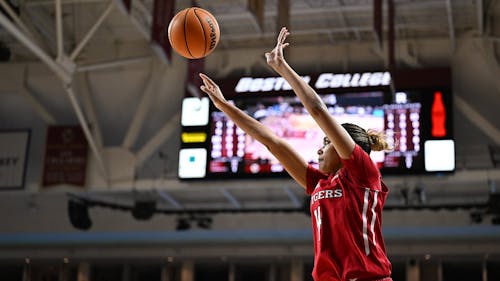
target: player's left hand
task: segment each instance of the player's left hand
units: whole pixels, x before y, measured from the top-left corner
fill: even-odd
[[[265,53],[266,60],[269,66],[270,65],[274,70],[278,71],[281,65],[285,62],[283,53],[283,49],[289,45],[290,44],[285,42],[285,41],[287,37],[290,33],[287,29],[286,27],[283,27],[280,32],[277,39],[277,43],[273,50],[270,51]]]

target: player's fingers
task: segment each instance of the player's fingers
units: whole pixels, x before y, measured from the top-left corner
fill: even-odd
[[[202,79],[203,80],[205,84],[214,84],[214,82],[206,75],[202,73],[199,74]]]
[[[209,77],[204,74],[199,75],[201,76],[205,84],[211,88],[214,88],[216,85]]]
[[[282,43],[285,37],[286,28],[284,26],[280,31],[278,38],[278,42],[281,43]]]
[[[207,79],[208,77],[202,73],[199,74],[199,75],[205,85],[207,84]]]

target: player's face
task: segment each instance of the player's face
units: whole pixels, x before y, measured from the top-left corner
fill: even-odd
[[[317,151],[318,155],[318,161],[320,170],[326,173],[332,173],[337,171],[341,166],[340,158],[336,150],[327,137],[325,137],[323,141],[323,146]]]

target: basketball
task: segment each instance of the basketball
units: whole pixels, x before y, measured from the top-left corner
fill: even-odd
[[[196,59],[205,57],[211,53],[216,47],[219,41],[220,36],[220,32],[217,20],[215,18],[210,12],[198,7],[191,7],[180,11],[172,19],[168,27],[168,35],[169,41],[173,49],[180,55],[189,59]]]

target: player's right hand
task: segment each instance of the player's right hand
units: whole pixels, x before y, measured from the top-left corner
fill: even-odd
[[[221,103],[223,103],[227,102],[227,101],[223,95],[218,85],[212,80],[209,77],[202,73],[199,74],[199,75],[203,81],[204,85],[200,86],[200,89],[207,94],[212,101],[216,107]]]

